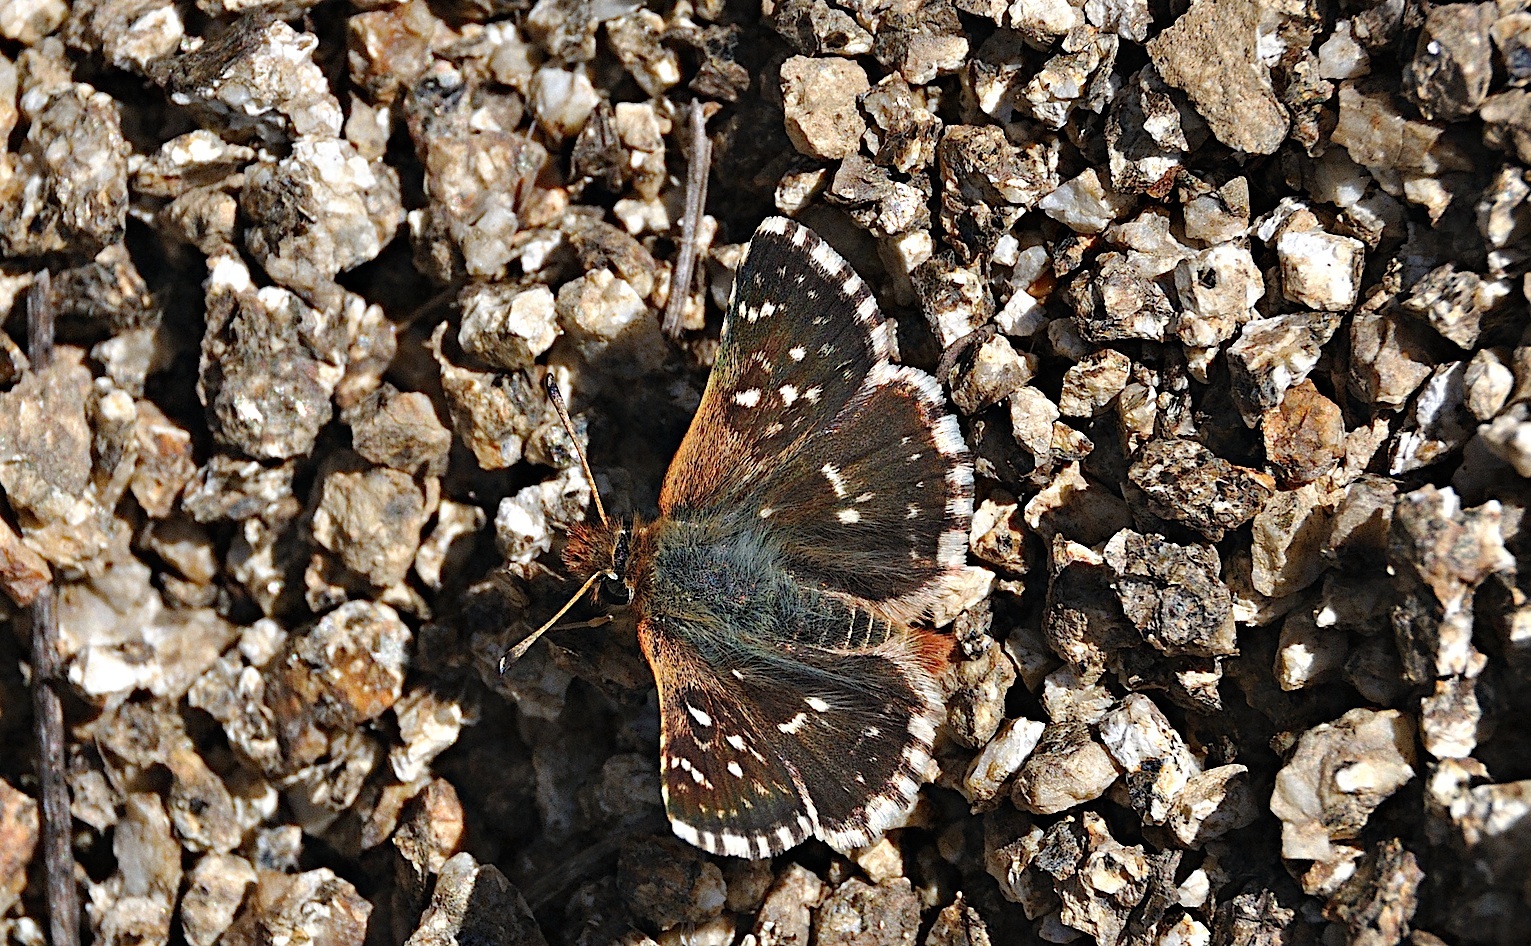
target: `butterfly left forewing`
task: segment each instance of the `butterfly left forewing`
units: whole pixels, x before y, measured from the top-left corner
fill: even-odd
[[[714,368],[696,414],[663,484],[660,507],[668,515],[740,501],[819,427],[822,418],[835,415],[861,387],[869,370],[892,357],[892,329],[883,317],[870,290],[843,259],[811,231],[785,218],[767,218],[755,232],[737,271]]]

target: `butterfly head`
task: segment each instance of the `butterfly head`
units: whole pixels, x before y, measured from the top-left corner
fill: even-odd
[[[635,537],[642,538],[642,525],[616,519],[596,523],[578,524],[570,527],[563,558],[573,575],[582,581],[599,578],[597,597],[617,604],[630,604],[636,592],[632,570]]]

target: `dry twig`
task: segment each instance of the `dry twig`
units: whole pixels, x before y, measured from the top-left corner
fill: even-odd
[[[56,687],[61,680],[55,586],[50,581],[25,612],[30,629],[35,736],[38,744],[37,773],[41,803],[44,869],[52,946],[79,946],[79,906],[71,845],[72,829],[69,794],[65,774],[65,734],[62,700]],[[51,360],[54,337],[54,308],[49,274],[46,270],[39,275],[28,293],[28,353],[33,371],[46,371]]]
[[[694,99],[689,112],[691,145],[680,243],[677,251],[671,283],[671,289],[662,324],[663,331],[668,337],[675,338],[681,334],[684,306],[689,296],[698,255],[697,233],[705,210],[708,184],[711,168],[711,145],[706,133],[706,113],[701,102]]]

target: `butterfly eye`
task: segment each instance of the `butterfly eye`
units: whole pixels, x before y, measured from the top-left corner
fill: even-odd
[[[602,592],[602,597],[615,604],[622,605],[630,604],[633,597],[633,591],[624,581],[609,577],[603,581]]]

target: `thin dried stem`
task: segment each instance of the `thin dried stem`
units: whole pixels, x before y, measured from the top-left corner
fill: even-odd
[[[681,332],[684,307],[689,296],[698,255],[697,235],[705,209],[711,165],[711,145],[706,133],[706,115],[702,102],[693,100],[689,113],[691,146],[688,162],[685,208],[682,220],[681,237],[677,251],[671,283],[670,294],[662,324],[663,333],[672,338],[678,338]]]
[[[61,681],[55,587],[50,581],[24,613],[30,631],[35,734],[38,747],[37,768],[42,814],[43,857],[51,946],[79,946],[79,905],[72,848],[72,820],[66,776],[64,714],[58,687]],[[28,294],[28,322],[29,358],[34,371],[46,371],[53,354],[55,312],[49,275],[46,270],[39,275]]]

